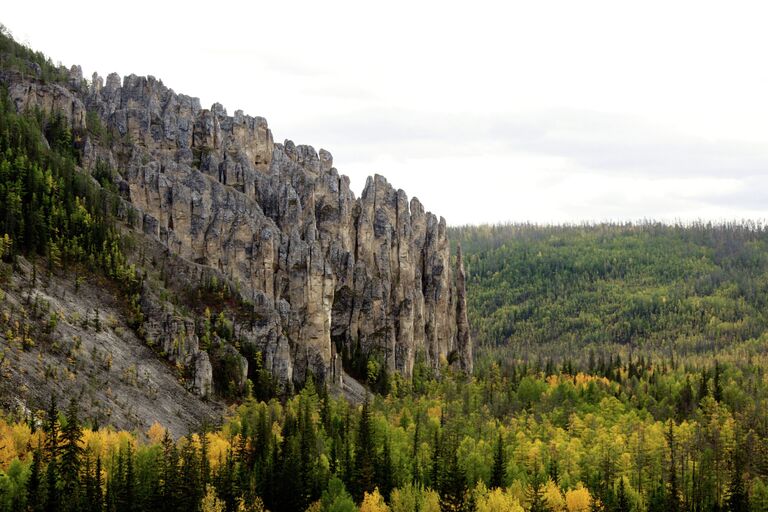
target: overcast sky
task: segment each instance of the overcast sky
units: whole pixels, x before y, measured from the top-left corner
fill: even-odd
[[[647,1],[428,2],[424,1],[346,2],[184,2],[80,0],[76,1],[5,2],[0,18],[17,39],[67,65],[80,63],[85,72],[154,75],[176,91],[199,97],[205,107],[218,100],[231,113],[238,109],[267,118],[276,141],[288,140],[329,150],[340,173],[349,175],[358,196],[369,174],[380,173],[453,224],[514,221],[559,222],[654,219],[667,220],[768,218],[768,70],[766,62],[768,7],[759,2]]]

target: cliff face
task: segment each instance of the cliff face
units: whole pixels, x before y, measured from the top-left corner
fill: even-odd
[[[338,381],[342,374],[342,360],[376,355],[391,370],[410,377],[418,353],[423,353],[426,363],[437,368],[442,360],[457,360],[461,369],[472,371],[471,343],[466,316],[464,276],[460,254],[452,267],[445,220],[427,212],[416,198],[409,200],[404,191],[395,189],[381,176],[369,177],[360,199],[351,192],[348,178],[337,173],[330,153],[307,146],[274,143],[265,119],[236,112],[231,117],[219,103],[203,110],[198,99],[177,94],[152,77],[94,77],[89,84],[82,79],[79,68],[73,67],[68,88],[13,76],[4,78],[18,110],[34,108],[61,113],[75,130],[82,134],[83,166],[91,169],[104,160],[121,173],[117,185],[138,215],[142,231],[201,273],[210,267],[236,284],[240,294],[254,305],[254,321],[233,326],[248,354],[261,353],[264,365],[281,382],[302,382],[309,371],[318,379]],[[194,369],[196,390],[203,395],[210,386],[212,368],[207,354],[199,349],[194,319],[181,317],[148,290],[142,300],[148,335],[161,343],[170,358]],[[86,117],[94,116],[120,140],[112,148],[99,145],[87,136]],[[239,356],[245,377],[250,361]]]

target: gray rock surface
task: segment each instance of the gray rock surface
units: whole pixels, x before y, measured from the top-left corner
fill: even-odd
[[[264,365],[281,383],[302,382],[310,371],[318,380],[340,376],[338,359],[349,360],[353,354],[376,355],[392,370],[410,377],[417,353],[423,353],[427,363],[437,369],[454,351],[461,369],[472,371],[472,350],[467,321],[465,282],[460,254],[453,267],[444,219],[427,212],[416,198],[410,199],[379,175],[369,178],[359,199],[351,192],[348,178],[337,173],[331,153],[288,141],[276,145],[265,119],[236,112],[231,117],[219,103],[203,110],[198,99],[176,93],[154,77],[108,75],[106,82],[95,74],[88,88],[84,87],[80,69],[72,67],[69,88],[26,80],[9,80],[11,96],[19,111],[34,108],[62,112],[73,128],[87,139],[86,110],[95,112],[117,139],[110,149],[86,139],[83,162],[87,168],[105,160],[115,164],[121,176],[120,190],[137,212],[141,231],[164,245],[171,254],[194,265],[212,269],[236,285],[241,296],[253,304],[256,322],[235,326],[239,340],[262,356]],[[185,318],[147,292],[142,299],[147,337],[158,343],[170,360],[193,369],[193,386],[201,395],[210,392],[211,360],[200,350],[193,319]]]
[[[0,361],[0,407],[15,411],[20,403],[35,412],[46,409],[52,394],[63,408],[70,397],[77,399],[83,417],[123,429],[144,432],[158,420],[175,438],[206,426],[217,424],[225,410],[224,404],[198,398],[180,379],[181,370],[156,356],[127,324],[123,299],[110,283],[97,276],[77,276],[64,272],[46,276],[23,258],[19,258],[18,267],[9,281],[3,283],[3,300],[0,304]],[[212,386],[205,376],[212,375],[206,352],[199,352],[193,364],[202,370],[196,374],[195,383],[199,396],[209,396]],[[45,332],[34,333],[36,346],[26,350],[20,346],[14,326],[45,324]]]

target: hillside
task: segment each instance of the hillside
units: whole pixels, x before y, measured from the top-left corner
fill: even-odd
[[[468,315],[478,344],[489,346],[522,346],[531,351],[541,347],[545,352],[556,352],[565,346],[571,354],[612,344],[645,351],[661,350],[679,353],[715,353],[720,349],[751,340],[764,339],[768,326],[768,230],[757,224],[712,225],[703,223],[684,226],[643,223],[635,225],[608,225],[549,227],[511,225],[451,228],[449,236],[463,247],[468,275]]]
[[[275,144],[265,119],[236,112],[231,117],[220,103],[204,110],[196,98],[176,93],[154,77],[108,75],[85,80],[78,66],[60,67],[2,34],[0,41],[0,222],[3,262],[4,324],[12,328],[0,334],[6,366],[13,369],[2,401],[40,409],[46,394],[60,389],[68,396],[105,391],[85,409],[96,416],[100,408],[124,410],[108,417],[120,428],[147,427],[157,419],[178,433],[216,419],[206,401],[237,401],[251,391],[258,397],[288,396],[309,378],[360,399],[359,379],[383,390],[391,375],[409,379],[417,362],[437,370],[448,360],[471,372],[472,364],[461,263],[452,267],[445,222],[378,175],[369,179],[360,199],[350,191],[348,178],[337,173],[330,152],[288,142]],[[159,388],[176,407],[153,407],[143,396],[140,403],[113,396],[109,377],[98,372],[91,344],[71,341],[93,336],[77,327],[71,309],[110,317],[109,336],[116,345],[141,343],[166,364],[166,374],[182,386]],[[29,360],[49,357],[74,342],[80,353],[64,350],[58,364],[89,369],[67,372],[68,385],[38,379],[41,369],[28,368]],[[151,386],[162,366],[151,365],[152,378],[142,379],[147,350],[129,350],[116,363],[113,372],[139,373],[138,383]],[[48,286],[64,290],[71,284],[104,288],[112,306],[101,309],[80,291],[67,299],[48,295]],[[19,273],[31,266],[33,278]]]

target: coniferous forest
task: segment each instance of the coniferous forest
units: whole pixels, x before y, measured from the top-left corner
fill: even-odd
[[[469,318],[476,346],[474,374],[466,375],[445,362],[437,371],[418,357],[412,380],[389,374],[374,363],[366,383],[371,391],[361,404],[335,397],[310,377],[295,393],[277,393],[268,378],[252,380],[243,392],[227,394],[227,417],[176,438],[160,423],[142,431],[120,431],[84,414],[75,398],[51,394],[50,401],[0,413],[0,511],[352,511],[580,512],[593,511],[768,511],[768,231],[761,225],[747,223],[668,225],[655,223],[570,226],[507,225],[451,228],[450,239],[462,245],[467,271]],[[142,282],[126,257],[131,245],[118,226],[126,220],[106,164],[91,178],[79,168],[82,137],[54,115],[16,113],[5,89],[0,92],[0,371],[6,351],[44,349],[47,342],[16,326],[7,314],[2,293],[20,257],[35,261],[41,273],[73,271],[96,274],[120,289],[129,315],[139,315],[134,298]],[[34,62],[43,81],[64,81],[62,71],[45,57],[1,36],[2,70],[22,72]],[[89,135],[108,144],[113,136],[92,119]],[[212,302],[208,315],[216,319],[224,306]]]

